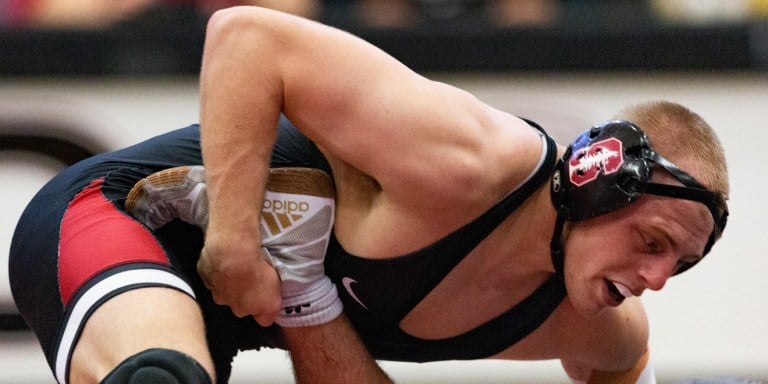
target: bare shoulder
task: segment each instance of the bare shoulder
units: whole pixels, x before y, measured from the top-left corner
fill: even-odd
[[[407,207],[408,202],[439,201],[446,205],[453,198],[462,198],[468,192],[491,199],[526,176],[537,160],[539,151],[535,130],[518,118],[492,107],[460,88],[421,76],[379,48],[349,33],[311,20],[256,7],[236,7],[216,14],[211,20],[206,40],[209,56],[215,57],[219,46],[230,46],[229,53],[248,65],[247,76],[263,90],[254,97],[271,92],[283,113],[307,136],[333,156],[371,178],[381,187],[382,195]],[[469,201],[475,201],[474,196],[467,196]]]
[[[397,244],[407,243],[410,250],[428,244],[475,218],[520,184],[534,169],[542,151],[541,140],[536,130],[517,117],[488,105],[470,93],[455,86],[421,76],[379,48],[347,32],[310,20],[254,7],[242,7],[221,12],[209,23],[203,72],[208,73],[204,101],[228,111],[229,123],[215,122],[220,126],[247,127],[237,131],[255,138],[270,138],[263,127],[273,127],[269,119],[283,112],[298,129],[320,147],[332,163],[337,185],[337,232],[352,233],[355,239],[362,230],[398,228],[366,243]],[[401,236],[423,234],[409,243]],[[403,249],[383,246],[393,253]],[[241,84],[255,84],[244,91]],[[233,70],[240,76],[231,77]]]

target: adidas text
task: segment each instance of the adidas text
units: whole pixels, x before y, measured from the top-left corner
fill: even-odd
[[[291,213],[296,212],[304,212],[309,211],[310,207],[308,202],[287,200],[279,200],[265,199],[264,202],[263,210],[267,211]]]

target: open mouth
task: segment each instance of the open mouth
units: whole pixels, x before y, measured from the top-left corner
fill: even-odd
[[[634,296],[631,290],[626,286],[620,283],[615,282],[605,279],[608,288],[608,292],[610,296],[618,302],[622,302],[625,298]]]

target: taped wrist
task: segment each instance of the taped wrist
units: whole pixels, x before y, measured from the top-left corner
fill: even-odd
[[[292,296],[283,296],[283,308],[275,320],[278,325],[285,327],[299,327],[319,325],[329,322],[339,316],[343,310],[343,306],[339,298],[336,287],[327,276],[323,276],[323,278],[315,282],[302,293]]]

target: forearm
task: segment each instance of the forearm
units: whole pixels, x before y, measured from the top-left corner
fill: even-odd
[[[283,333],[291,354],[297,383],[374,383],[388,383],[392,382],[371,356],[344,315],[341,315],[331,322],[318,326],[294,328],[284,328]]]
[[[258,21],[260,12],[243,12],[244,7],[217,12],[209,21],[200,78],[201,97],[200,112],[202,157],[205,166],[209,212],[205,243],[198,264],[198,271],[218,304],[228,305],[237,316],[253,316],[259,324],[266,326],[273,322],[281,304],[279,279],[274,269],[269,265],[261,247],[260,219],[269,169],[269,159],[275,138],[282,99],[278,64],[269,64],[270,59],[279,62],[272,40],[264,30],[267,23]]]
[[[251,12],[245,14],[239,11],[227,10],[216,13],[209,23],[207,32],[201,72],[201,144],[210,204],[209,228],[214,234],[224,228],[236,229],[243,237],[258,236],[258,219],[263,199],[263,193],[268,173],[270,152],[275,139],[277,122],[281,108],[282,92],[279,79],[279,69],[274,65],[261,65],[266,56],[277,62],[267,36],[259,32],[259,26]]]

